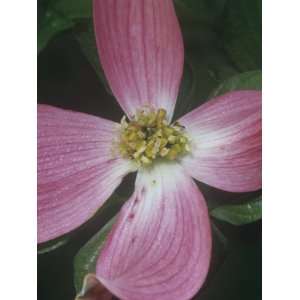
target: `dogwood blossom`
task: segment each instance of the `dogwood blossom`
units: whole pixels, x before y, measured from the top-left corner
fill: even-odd
[[[191,299],[203,285],[209,268],[212,244],[209,217],[206,202],[194,179],[220,189],[233,192],[247,192],[261,188],[261,91],[235,91],[212,99],[174,122],[172,118],[182,74],[184,53],[182,37],[172,1],[142,0],[138,1],[124,0],[94,0],[94,24],[100,60],[111,89],[126,115],[120,123],[77,112],[69,111],[45,105],[38,105],[38,242],[48,241],[75,229],[91,217],[111,195],[128,173],[137,172],[135,190],[121,210],[97,260],[96,275],[103,285],[120,299],[141,300],[160,300]]]

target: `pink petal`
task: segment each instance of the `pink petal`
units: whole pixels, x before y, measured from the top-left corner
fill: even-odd
[[[94,0],[94,23],[99,54],[102,65],[113,92],[121,106],[128,116],[135,114],[136,110],[146,106],[165,108],[171,117],[173,113],[183,68],[183,43],[179,25],[176,16],[172,0],[159,1],[155,0],[142,0],[136,1],[128,0],[106,1]]]
[[[203,197],[193,180],[187,176],[179,165],[166,164],[155,167],[147,171],[141,171],[138,175],[134,194],[121,210],[118,220],[109,236],[97,262],[96,274],[99,279],[110,291],[121,299],[140,300],[150,300],[157,299],[161,300],[190,299],[199,289],[203,284],[207,274],[209,266],[211,249],[211,234],[207,207]]]
[[[55,238],[72,230],[80,225],[93,215],[120,183],[122,179],[131,169],[130,163],[118,157],[113,157],[111,146],[118,125],[114,122],[80,113],[68,111],[44,105],[38,105],[38,242],[43,242]]]
[[[185,157],[182,161],[182,163],[188,173],[193,177],[198,180],[223,190],[234,192],[243,192],[256,190],[261,188],[261,92],[257,91],[238,91],[225,94],[210,101],[189,113],[178,121],[185,126],[192,140],[192,155]]]

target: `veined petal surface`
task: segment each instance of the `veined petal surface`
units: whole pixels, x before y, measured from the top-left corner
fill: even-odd
[[[182,164],[187,172],[196,179],[217,188],[233,192],[244,192],[257,190],[261,188],[261,91],[235,91],[223,95],[211,100],[203,105],[184,116],[179,120],[180,124],[184,125],[188,133],[192,140],[192,153],[182,159]]]
[[[38,105],[38,242],[41,243],[67,233],[80,225],[93,215],[120,183],[123,177],[132,170],[131,164],[127,161],[113,155],[112,148],[112,143],[119,125],[111,121],[81,113],[69,111],[45,105]]]
[[[114,0],[108,1],[94,0],[93,4],[95,32],[101,63],[111,88],[119,103],[129,117],[135,114],[136,110],[148,106],[155,108],[165,108],[168,113],[168,118],[171,119],[174,109],[183,69],[183,43],[179,25],[175,12],[172,0],[141,0],[137,1],[127,0]]]
[[[122,300],[150,300],[157,299],[162,300],[191,299],[204,283],[208,271],[211,251],[211,233],[207,207],[203,197],[192,178],[185,174],[181,166],[176,164],[162,164],[147,170],[139,171],[136,182],[135,192],[122,209],[97,261],[96,274],[100,281],[114,294]]]

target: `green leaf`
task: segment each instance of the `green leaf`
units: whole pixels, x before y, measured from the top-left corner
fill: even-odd
[[[227,0],[175,0],[175,4],[177,13],[184,21],[189,22],[198,22],[210,24],[214,22],[217,17],[220,16],[223,11],[225,4]]]
[[[210,213],[212,216],[219,220],[227,222],[233,225],[243,225],[251,223],[260,220],[262,216],[262,206],[261,195],[251,201],[243,204],[233,205],[226,205],[215,208]]]
[[[87,274],[91,273],[95,273],[97,259],[104,244],[104,242],[114,223],[116,217],[114,217],[97,233],[80,249],[78,253],[75,257],[74,264],[74,282],[77,293],[81,290],[84,278]]]
[[[75,20],[73,19],[77,19],[90,18],[92,15],[92,0],[55,0],[51,2],[52,4],[53,9],[62,13],[69,18]]]
[[[106,90],[109,94],[112,94],[112,92],[107,81],[99,59],[96,43],[93,25],[92,20],[90,20],[80,24],[80,28],[79,28],[75,31],[74,32],[76,38],[80,45],[82,51],[91,65],[94,69],[98,77],[104,86]]]
[[[63,31],[72,27],[73,27],[74,24],[72,20],[57,12],[52,10],[48,10],[45,14],[39,26],[38,27],[38,34],[37,32],[38,37],[37,41],[38,49],[38,53],[44,48],[45,48],[48,43],[54,36]]]
[[[37,253],[40,254],[38,255],[47,253],[57,249],[69,242],[70,238],[70,236],[69,235],[65,235],[53,240],[49,241],[38,245],[38,248]]]
[[[229,56],[237,67],[242,71],[246,71],[258,69],[261,69],[261,42],[262,36],[261,32],[262,16],[261,0],[228,0],[226,7],[222,24],[222,37],[224,46]]]
[[[258,71],[251,71],[242,73],[234,76],[226,80],[218,86],[218,88],[213,91],[211,95],[211,97],[213,97],[224,94],[224,93],[236,90],[261,90],[262,88],[262,75],[261,71],[257,70]]]
[[[38,35],[38,53],[45,48],[49,41],[55,36],[59,33],[71,28],[79,21],[83,19],[91,17],[92,13],[92,0],[51,0],[47,5],[44,12],[39,14]]]

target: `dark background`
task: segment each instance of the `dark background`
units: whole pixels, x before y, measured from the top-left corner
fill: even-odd
[[[199,0],[190,15],[176,6],[184,35],[186,56],[186,66],[176,115],[180,115],[207,100],[213,91],[222,82],[233,75],[248,71],[261,69],[260,28],[261,9],[259,1],[225,1],[205,1]],[[39,102],[96,115],[117,121],[121,119],[122,112],[113,96],[109,94],[94,67],[90,63],[78,40],[78,33],[84,28],[86,22],[81,20],[71,28],[57,33],[38,54],[38,96]],[[194,299],[209,300],[257,300],[261,299],[261,221],[242,226],[235,226],[212,219],[214,236],[213,260],[207,282]],[[73,300],[76,294],[73,282],[73,258],[79,250],[118,210],[117,206],[112,208],[104,215],[97,215],[72,235],[68,243],[51,252],[38,255],[38,300]],[[259,193],[238,194],[228,193],[211,188],[203,184],[198,184],[210,207],[226,203],[238,203]],[[39,30],[43,26],[45,13],[49,7],[49,1],[38,1]],[[123,195],[129,195],[134,178],[131,176],[117,191]],[[233,19],[237,22],[230,24]],[[198,15],[205,16],[198,19]]]

